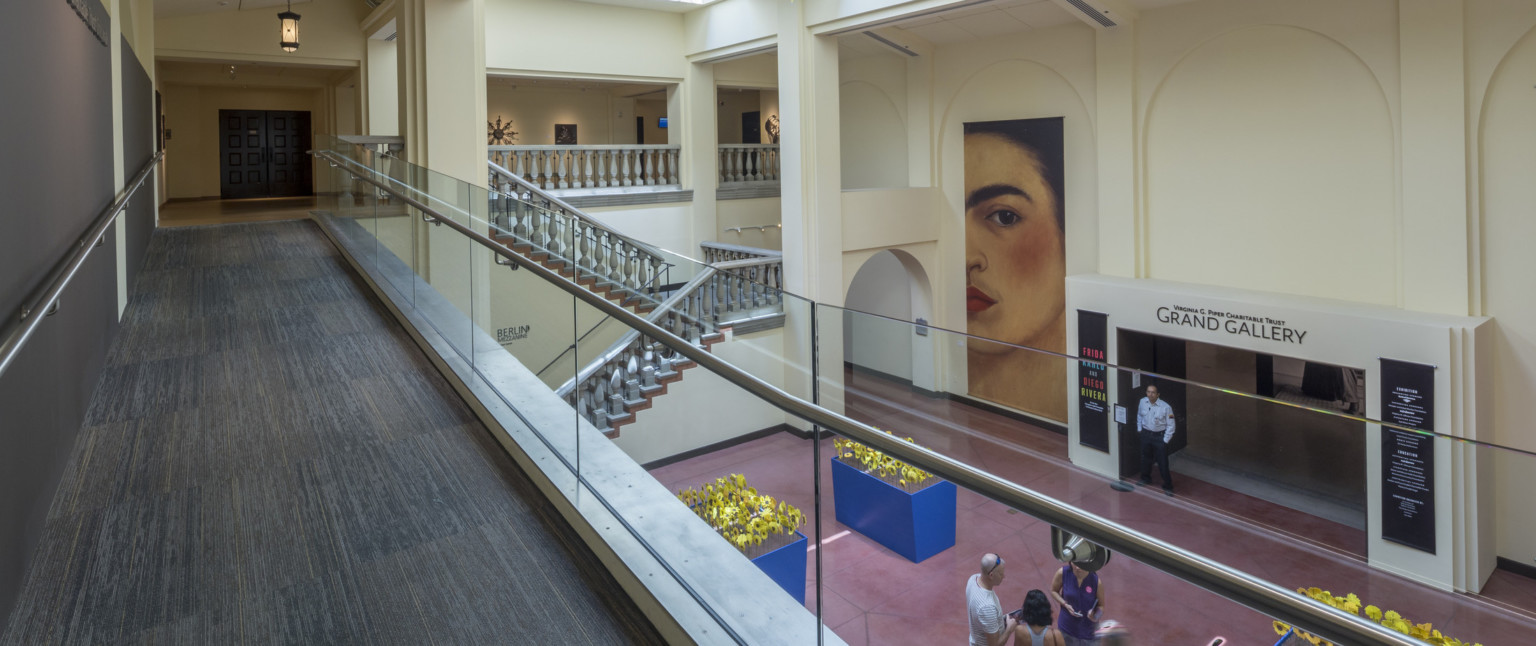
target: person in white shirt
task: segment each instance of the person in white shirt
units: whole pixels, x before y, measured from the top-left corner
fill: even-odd
[[[1167,444],[1172,439],[1175,429],[1174,412],[1168,403],[1159,399],[1159,393],[1156,385],[1149,385],[1146,390],[1147,396],[1140,400],[1137,415],[1138,434],[1140,441],[1142,466],[1139,483],[1143,485],[1151,485],[1151,471],[1154,459],[1160,471],[1164,493],[1173,496],[1173,487],[1167,453]]]
[[[970,630],[969,645],[974,646],[1001,646],[1009,641],[1017,624],[1012,614],[1004,614],[994,588],[1001,583],[1004,577],[1004,561],[1000,555],[989,553],[982,556],[980,573],[971,575],[966,586],[966,597]]]

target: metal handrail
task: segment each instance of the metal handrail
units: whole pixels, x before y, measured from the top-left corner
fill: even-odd
[[[563,209],[573,217],[582,220],[592,226],[624,240],[635,247],[651,254],[665,263],[667,259],[666,254],[660,249],[654,246],[634,239],[611,228],[561,199],[494,162],[487,160],[488,167],[497,174],[512,181],[521,187]]]
[[[71,253],[60,261],[13,317],[6,324],[0,345],[0,376],[3,374],[46,316],[56,311],[59,297],[94,248],[102,243],[106,231],[121,213],[134,193],[138,190],[164,155],[163,151],[156,153],[93,222],[84,235],[77,240]]]
[[[501,256],[664,345],[776,407],[823,428],[845,436],[1082,537],[1273,618],[1294,625],[1330,641],[1351,644],[1379,644],[1395,646],[1422,646],[1422,642],[1360,617],[1315,602],[1303,596],[1064,503],[948,457],[900,439],[862,423],[796,397],[748,373],[551,270],[378,181],[349,170],[351,174],[398,197]],[[322,151],[315,154],[336,162],[336,153]]]

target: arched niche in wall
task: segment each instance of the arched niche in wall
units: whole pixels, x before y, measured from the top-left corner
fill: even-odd
[[[1235,30],[1211,39],[1187,53],[1155,90],[1146,115],[1144,158],[1146,221],[1142,235],[1150,278],[1395,305],[1398,274],[1395,135],[1391,114],[1380,83],[1361,59],[1335,39],[1298,27],[1266,25]]]
[[[1536,218],[1531,218],[1531,205],[1536,202],[1536,156],[1536,130],[1529,127],[1536,112],[1536,97],[1530,80],[1536,75],[1536,29],[1526,33],[1502,58],[1490,80],[1478,120],[1475,190],[1479,199],[1477,240],[1480,248],[1483,311],[1479,313],[1496,318],[1493,353],[1498,359],[1494,364],[1493,443],[1536,451],[1536,435],[1529,430],[1529,397],[1536,389],[1536,349],[1530,341],[1536,337],[1536,299],[1531,298],[1530,277],[1536,273],[1536,254],[1531,254],[1531,241],[1536,240]],[[1498,450],[1495,470],[1498,490],[1498,556],[1524,562],[1536,555],[1536,511],[1520,497],[1507,494],[1536,489],[1536,474],[1531,457]]]
[[[844,360],[852,365],[931,388],[931,350],[925,352],[914,347],[924,345],[925,341],[917,341],[913,321],[918,318],[931,319],[931,289],[929,278],[920,261],[904,249],[888,249],[875,252],[864,260],[848,285],[844,301],[846,310],[843,318]]]
[[[893,97],[874,84],[864,81],[849,81],[840,85],[840,131],[842,188],[846,190],[884,188],[904,188],[908,186],[908,160],[906,125]]]
[[[1035,61],[1014,59],[988,64],[967,78],[940,111],[937,148],[939,182],[949,206],[941,215],[942,265],[933,279],[942,286],[941,323],[957,332],[967,332],[966,288],[965,175],[964,123],[1058,117],[1062,118],[1065,246],[1065,274],[1098,272],[1098,165],[1093,120],[1086,102],[1067,77],[1051,67]],[[942,352],[947,392],[966,393],[970,390],[967,352]],[[1045,349],[1062,352],[1065,346]],[[1066,394],[1063,375],[1062,396]]]

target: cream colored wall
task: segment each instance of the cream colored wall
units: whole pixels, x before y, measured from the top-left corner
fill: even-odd
[[[625,235],[649,244],[693,258],[699,258],[699,249],[694,246],[690,237],[691,215],[688,203],[591,208],[584,210],[606,225]]]
[[[166,116],[166,127],[173,131],[173,138],[166,143],[166,159],[164,163],[169,199],[216,197],[220,194],[219,171],[218,111],[222,109],[283,110],[309,111],[318,125],[322,116],[323,90],[249,90],[170,85],[161,88]]]
[[[747,112],[760,111],[761,99],[758,91],[722,87],[717,89],[717,103],[718,109],[716,121],[717,135],[717,143],[725,144],[732,143],[742,143],[744,138],[742,115]],[[767,141],[761,122],[755,124],[761,141]],[[766,119],[766,115],[762,115],[762,119]]]
[[[1536,240],[1536,224],[1530,216],[1530,205],[1536,202],[1536,188],[1530,179],[1536,176],[1536,131],[1530,117],[1536,110],[1530,79],[1536,76],[1536,18],[1522,2],[1485,0],[1466,3],[1467,111],[1471,134],[1469,163],[1473,208],[1471,222],[1482,289],[1472,296],[1481,313],[1494,318],[1493,442],[1529,451],[1536,450],[1536,437],[1528,403],[1536,392],[1536,299],[1532,295],[1529,276],[1536,275],[1536,254],[1531,254],[1531,241]],[[1499,451],[1497,478],[1499,518],[1498,555],[1528,564],[1536,557],[1536,515],[1523,492],[1536,491],[1536,460],[1524,455]]]
[[[584,92],[577,88],[551,88],[538,86],[518,85],[516,89],[497,83],[487,87],[488,111],[491,120],[501,117],[513,119],[513,129],[519,133],[515,143],[522,145],[554,145],[554,124],[575,123],[578,127],[578,143],[585,145],[614,143],[614,120],[610,118],[613,100],[608,93],[591,89]],[[633,128],[632,118],[628,120],[631,132]]]
[[[369,39],[367,43],[367,81],[368,135],[399,135],[398,64],[397,44],[393,41]]]
[[[664,129],[659,126],[659,119],[668,116],[667,100],[662,98],[653,100],[638,100],[634,102],[634,115],[644,118],[645,141],[646,145],[672,143],[671,134],[671,127]]]
[[[684,14],[684,50],[687,55],[707,57],[734,49],[745,48],[749,50],[773,45],[779,19],[779,3],[774,0],[723,0]]]
[[[679,14],[563,0],[485,0],[486,68],[502,73],[531,72],[539,75],[680,80],[684,77],[686,62],[683,56],[683,17]]]
[[[157,56],[223,60],[246,60],[290,64],[357,66],[366,56],[365,39],[359,25],[369,11],[364,2],[309,2],[300,10],[300,49],[292,53],[284,53],[278,46],[277,9],[216,12],[156,19],[154,31]]]
[[[840,62],[841,158],[843,190],[881,188],[905,188],[908,184],[908,149],[906,60],[893,56],[867,56]]]
[[[1147,277],[1391,305],[1398,304],[1398,212],[1395,138],[1396,84],[1382,80],[1395,72],[1397,27],[1391,2],[1354,2],[1354,11],[1337,11],[1336,3],[1232,3],[1221,13],[1189,5],[1146,14],[1140,26],[1145,183],[1144,268]]]
[[[717,221],[719,229],[714,240],[723,243],[778,250],[782,248],[782,230],[774,225],[779,223],[781,215],[781,198],[773,198],[725,200],[717,202]],[[725,229],[748,226],[754,227],[768,225],[768,229],[725,232]]]

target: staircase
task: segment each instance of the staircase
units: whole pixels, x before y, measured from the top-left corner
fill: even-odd
[[[643,316],[687,342],[707,350],[725,338],[725,329],[740,334],[783,326],[782,255],[777,251],[706,242],[701,252],[711,264],[699,264],[626,237],[492,162],[489,170],[493,236],[514,251]],[[631,330],[555,391],[609,437],[615,437],[673,383],[696,364],[653,339]],[[672,276],[692,275],[686,284],[678,285],[668,281]]]

